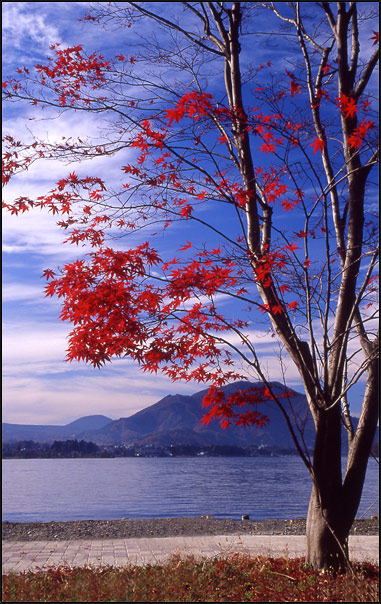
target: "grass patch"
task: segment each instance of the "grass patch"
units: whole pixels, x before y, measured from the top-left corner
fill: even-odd
[[[252,558],[236,554],[232,557],[197,560],[193,558],[173,558],[166,564],[140,566],[92,568],[69,568],[63,567],[42,571],[3,575],[3,602],[296,602],[378,602],[379,573],[378,567],[366,563],[355,565],[355,574],[323,575],[306,567],[303,559]]]

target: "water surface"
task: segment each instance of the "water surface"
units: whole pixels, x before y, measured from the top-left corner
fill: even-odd
[[[2,462],[2,478],[3,520],[22,522],[40,522],[91,519],[149,518],[212,515],[218,518],[240,519],[243,514],[249,514],[251,519],[259,520],[269,518],[285,519],[306,517],[311,486],[310,478],[299,457],[269,458],[197,458],[137,458],[51,459],[7,459]],[[378,464],[371,458],[358,518],[365,512],[364,518],[379,512],[377,504],[372,506],[378,496]]]

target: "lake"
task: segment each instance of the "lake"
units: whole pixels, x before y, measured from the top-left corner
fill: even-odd
[[[251,519],[258,520],[269,518],[287,519],[306,517],[311,486],[309,476],[299,457],[269,458],[209,458],[197,457],[193,458],[32,459],[14,459],[2,460],[2,493],[3,521],[26,522],[70,521],[84,519],[152,518],[211,515],[220,518],[240,519],[243,514],[249,514]],[[378,512],[378,464],[370,458],[366,482],[358,516],[370,517]]]

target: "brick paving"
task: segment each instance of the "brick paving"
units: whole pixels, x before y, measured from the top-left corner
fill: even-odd
[[[227,556],[237,552],[249,554],[253,556],[262,555],[275,557],[279,556],[304,557],[306,543],[305,536],[249,535],[224,535],[226,536],[180,537],[87,540],[45,541],[2,541],[2,574],[12,571],[19,572],[62,566],[78,567],[89,566],[95,567],[104,566],[114,566],[121,567],[128,564],[141,565],[159,563],[174,555],[204,557]],[[379,536],[349,536],[350,555],[352,560],[361,561],[365,560],[378,564],[379,560]]]

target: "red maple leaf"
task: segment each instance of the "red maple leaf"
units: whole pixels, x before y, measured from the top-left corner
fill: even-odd
[[[42,276],[44,276],[47,280],[52,279],[55,275],[54,271],[50,269],[45,269]]]
[[[314,138],[314,140],[312,144],[310,146],[314,147],[314,154],[318,151],[322,151],[326,144],[324,140],[319,138]]]
[[[362,120],[358,127],[356,128],[348,139],[349,146],[353,148],[357,149],[361,147],[363,143],[368,130],[372,130],[374,127],[374,122],[367,120]]]
[[[373,30],[374,37],[373,35],[370,39],[370,40],[374,40],[374,41],[373,45],[375,45],[379,43],[379,32],[377,32]]]
[[[192,244],[189,240],[186,245],[185,243],[179,250],[179,251],[183,251],[188,249],[192,247]]]
[[[299,246],[294,243],[292,243],[287,246],[286,245],[286,249],[291,250],[289,251],[293,252],[298,249],[299,249]]]
[[[165,116],[168,120],[169,121],[169,125],[170,127],[173,121],[178,122],[183,117],[183,113],[180,113],[178,109],[174,108],[169,108],[166,112]]]
[[[346,118],[355,116],[357,112],[357,105],[354,99],[344,94],[341,94],[339,98],[337,100],[342,112]]]
[[[296,94],[301,94],[301,88],[299,83],[295,82],[295,80],[291,80],[290,87],[290,92],[292,97],[294,98]]]
[[[282,306],[278,305],[274,305],[272,308],[273,315],[274,314],[282,314],[283,311]]]
[[[192,210],[192,206],[188,204],[183,207],[180,212],[181,217],[188,219],[191,215]]]

